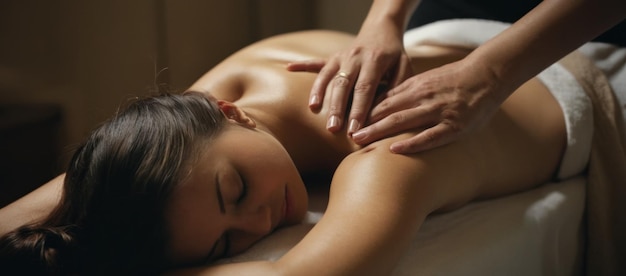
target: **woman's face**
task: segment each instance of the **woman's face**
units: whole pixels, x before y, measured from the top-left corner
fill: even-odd
[[[287,152],[274,137],[263,131],[230,121],[222,132],[203,147],[195,164],[191,166],[189,177],[174,191],[167,215],[172,234],[171,257],[175,263],[184,263],[205,260],[212,260],[242,252],[260,239],[279,227],[299,223],[303,218],[307,209],[307,196],[303,181]]]

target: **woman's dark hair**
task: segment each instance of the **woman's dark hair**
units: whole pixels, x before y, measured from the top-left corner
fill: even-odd
[[[163,215],[172,189],[185,178],[200,144],[219,133],[225,120],[215,102],[201,94],[192,92],[184,95],[168,94],[137,100],[93,132],[86,142],[80,146],[73,156],[66,174],[61,202],[43,222],[24,226],[0,238],[0,267],[5,272],[15,268],[20,274],[108,274],[112,273],[137,274],[147,274],[157,272],[166,264],[165,253],[169,242],[167,224]]]

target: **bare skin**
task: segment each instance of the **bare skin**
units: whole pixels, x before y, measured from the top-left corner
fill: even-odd
[[[353,143],[345,132],[333,133],[327,131],[326,124],[329,108],[326,104],[316,113],[311,113],[308,107],[309,92],[317,74],[306,72],[289,72],[285,68],[290,61],[326,58],[352,41],[352,36],[331,32],[313,31],[274,37],[245,48],[228,58],[197,81],[189,90],[209,93],[218,99],[232,102],[256,123],[253,130],[271,135],[285,148],[301,175],[318,174],[332,175],[329,202],[325,215],[301,242],[276,262],[254,262],[192,268],[173,272],[182,274],[229,275],[235,273],[261,275],[305,275],[313,273],[317,275],[387,274],[404,251],[406,245],[430,213],[454,209],[472,200],[500,196],[534,187],[551,180],[560,161],[565,143],[565,129],[562,112],[547,89],[534,79],[521,86],[504,104],[484,128],[454,143],[420,154],[398,155],[388,151],[391,144],[415,135],[415,131],[402,133],[362,147]],[[414,70],[420,72],[463,57],[467,51],[431,46],[419,46],[406,52],[412,57]],[[33,202],[44,193],[37,191],[0,211],[0,218],[12,220],[38,208],[18,208],[22,206],[34,206]],[[45,211],[0,229],[2,234],[22,223],[43,216]],[[60,189],[60,177],[39,189]],[[54,197],[49,197],[47,205],[54,206]]]

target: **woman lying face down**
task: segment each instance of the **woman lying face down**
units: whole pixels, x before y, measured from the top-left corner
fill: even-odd
[[[200,93],[187,93],[183,95],[163,95],[137,101],[99,128],[75,154],[66,175],[62,202],[43,224],[23,227],[3,240],[2,249],[6,250],[7,243],[20,243],[17,250],[30,250],[35,260],[39,257],[36,251],[43,250],[43,261],[61,271],[69,270],[106,271],[111,267],[126,271],[158,270],[164,268],[154,264],[170,266],[210,261],[242,251],[277,228],[300,222],[306,212],[307,196],[302,179],[286,151],[274,137],[256,128],[255,123],[233,104],[221,101]]]
[[[307,194],[302,180],[298,171],[287,152],[277,139],[264,131],[256,128],[256,124],[240,109],[231,103],[218,101],[219,106],[227,117],[226,123],[218,135],[199,147],[197,159],[193,162],[185,179],[174,189],[166,213],[171,231],[171,259],[176,263],[196,263],[200,260],[207,262],[242,252],[255,242],[280,227],[296,224],[302,220],[307,209]]]
[[[201,146],[219,134],[227,122],[216,105],[200,95],[181,96],[168,95],[136,101],[92,133],[91,137],[74,154],[66,174],[62,199],[58,206],[42,224],[22,227],[3,239],[2,250],[6,250],[3,254],[10,254],[7,244],[13,244],[18,252],[29,258],[20,263],[24,269],[45,269],[26,265],[29,263],[52,267],[52,271],[106,271],[109,266],[131,271],[156,268],[167,259],[162,254],[169,246],[171,229],[166,228],[168,218],[162,214],[169,208],[168,203],[179,182],[184,178]]]
[[[561,158],[565,140],[563,116],[559,106],[546,88],[535,79],[521,87],[482,130],[456,143],[420,154],[400,155],[389,152],[389,145],[416,133],[399,133],[361,148],[351,142],[346,133],[331,133],[326,130],[328,107],[324,106],[315,114],[308,110],[308,92],[317,74],[309,72],[290,72],[284,69],[288,61],[324,58],[351,43],[353,37],[335,32],[313,31],[277,36],[246,47],[212,69],[191,86],[188,93],[152,97],[136,101],[96,130],[75,154],[67,171],[60,201],[45,201],[43,195],[62,191],[58,180],[0,210],[0,220],[21,222],[1,229],[15,230],[0,239],[0,262],[22,271],[59,271],[65,273],[103,274],[112,272],[153,273],[166,269],[200,265],[186,272],[213,274],[293,275],[320,274],[388,274],[428,214],[457,207],[473,199],[498,196],[535,187],[552,178]],[[307,211],[307,194],[304,184],[309,174],[332,176],[326,214],[297,245],[278,260],[221,265],[203,266],[219,258],[239,253],[279,228],[299,223]],[[425,46],[408,51],[415,61],[414,70],[418,72],[445,64],[461,57],[464,50]],[[52,211],[41,211],[42,206],[57,207]]]

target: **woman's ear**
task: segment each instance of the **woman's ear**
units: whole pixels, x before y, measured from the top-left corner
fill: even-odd
[[[255,128],[257,123],[253,120],[240,108],[234,104],[234,103],[222,100],[218,100],[217,103],[220,109],[229,121],[251,128]]]

